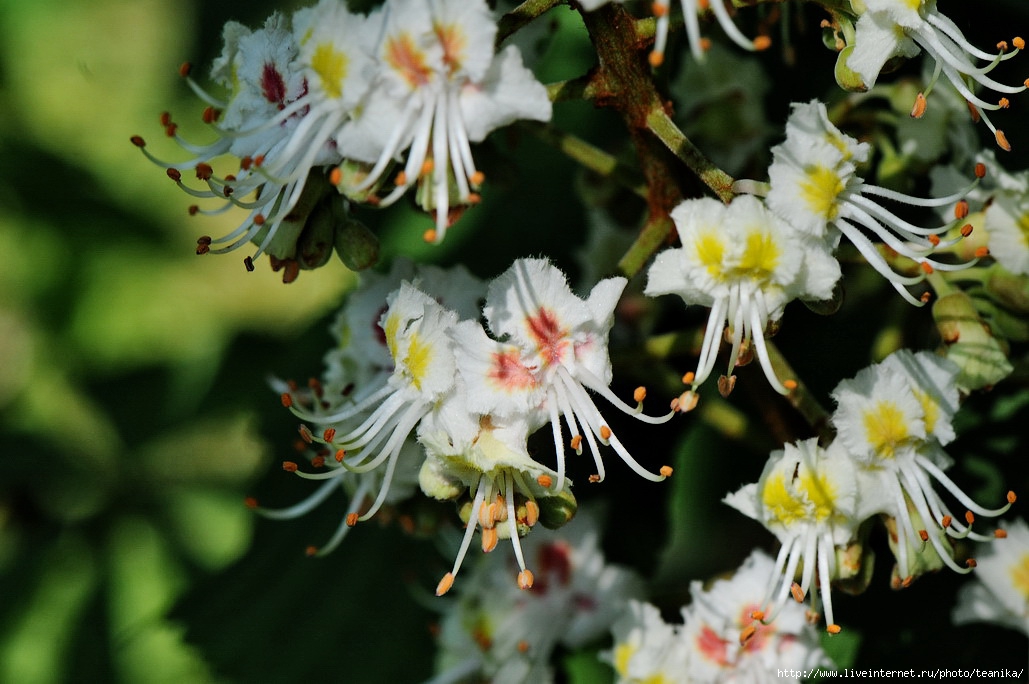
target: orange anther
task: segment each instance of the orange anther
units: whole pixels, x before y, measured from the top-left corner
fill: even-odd
[[[465,199],[466,203],[470,205],[476,205],[480,203],[482,198],[480,194],[475,192],[470,192]]]
[[[996,49],[1001,52],[1006,52],[1009,48],[1007,41],[1001,40],[996,45]]]
[[[197,179],[202,180],[207,180],[211,178],[213,174],[213,168],[209,164],[205,163],[201,163],[197,165],[195,170]]]
[[[669,8],[667,4],[655,2],[651,6],[652,14],[656,17],[660,17],[667,16],[669,12]]]
[[[212,123],[217,120],[219,113],[213,106],[206,106],[202,113],[202,121],[208,124]]]
[[[533,527],[538,522],[540,513],[538,504],[532,500],[528,500],[525,505],[526,511],[525,522],[529,527]]]
[[[253,158],[249,156],[243,156],[240,161],[240,168],[244,171],[248,171],[251,167],[253,163]]]
[[[318,554],[318,548],[312,545],[310,545],[305,548],[305,555],[308,557],[312,557]]]
[[[1009,491],[1006,496],[1006,500],[1011,504],[1016,503],[1014,502],[1018,499],[1016,495],[1013,491]]]
[[[523,654],[528,652],[530,646],[527,640],[520,640],[517,645],[518,651]]]
[[[1006,109],[1010,107],[1010,101],[1007,97],[1003,97],[998,100],[998,107]]]
[[[608,440],[612,436],[612,432],[608,426],[602,425],[600,428],[599,435],[602,440]]]
[[[339,167],[334,167],[330,172],[328,179],[331,185],[335,186],[339,185],[342,179],[342,173]]]
[[[394,181],[394,185],[398,187],[407,185],[407,176],[405,171],[401,171],[396,174]]]
[[[419,173],[420,176],[424,176],[429,174],[433,172],[434,166],[434,161],[431,159],[426,159],[422,164]]]
[[[969,205],[966,199],[962,199],[956,203],[954,211],[954,215],[956,219],[963,219],[968,216],[969,210]]]
[[[319,455],[312,458],[311,463],[312,467],[317,468],[322,468],[325,463],[325,459],[323,455]]]
[[[648,55],[648,62],[654,69],[662,65],[664,61],[664,56],[663,52],[653,51]]]
[[[784,381],[783,382],[783,386],[788,390],[795,390],[798,386],[797,380],[789,379]]]
[[[937,234],[931,234],[926,237],[932,246],[938,246],[941,240]]]
[[[601,478],[600,478],[599,474],[592,474],[588,477],[588,481],[591,483],[596,483],[600,482]]]
[[[990,251],[988,247],[984,246],[981,246],[975,249],[974,255],[978,258],[984,258],[990,255]]]
[[[436,229],[427,229],[423,234],[423,240],[427,243],[436,243],[438,235]]]
[[[313,434],[308,426],[304,424],[298,425],[298,431],[300,436],[305,442],[309,444],[313,442],[314,438]]]
[[[683,384],[690,385],[694,384],[695,378],[695,373],[691,371],[684,374],[682,378]]]
[[[977,178],[981,178],[985,177],[987,170],[985,164],[980,162],[975,164],[974,173]]]
[[[924,261],[920,263],[920,267],[923,272],[927,274],[932,274],[934,271],[934,269],[930,263]]]
[[[700,47],[702,51],[706,52],[710,50],[712,44],[710,39],[705,37],[706,38],[701,38],[700,43]]]
[[[764,621],[765,617],[764,611],[758,609],[751,612],[750,617],[754,620],[760,621]]]
[[[257,213],[259,214],[255,214],[252,220],[255,225],[260,226],[264,224],[266,219],[263,214]]]
[[[911,118],[922,118],[927,108],[927,101],[923,93],[919,92],[910,112]]]
[[[330,427],[324,430],[323,435],[323,440],[326,442],[331,442],[334,438],[336,433],[335,429]]]
[[[537,483],[544,488],[550,488],[553,482],[551,476],[544,474],[540,474],[536,479]]]
[[[582,435],[576,435],[571,438],[570,443],[570,447],[574,450],[578,452],[580,450],[581,446],[582,439]]]
[[[758,51],[762,51],[768,49],[771,45],[771,41],[770,37],[761,35],[763,36],[757,36],[753,41],[753,45],[754,49]]]
[[[965,563],[968,568],[973,568],[977,567],[977,561],[973,558],[968,558]]]
[[[973,231],[973,227],[972,224],[966,224],[961,227],[960,231],[963,237],[967,237],[971,235]]]
[[[356,512],[348,513],[345,520],[348,527],[353,527],[357,524],[359,516]]]
[[[346,451],[343,449],[338,449],[335,454],[335,458],[338,462],[342,462],[346,455]]]
[[[692,391],[686,391],[678,399],[678,410],[683,413],[691,411],[696,407],[699,400],[699,395]]]
[[[482,184],[485,180],[485,174],[482,172],[477,170],[472,173],[469,177],[469,182],[473,185],[478,186]]]
[[[923,542],[927,542],[929,538],[928,532],[923,529],[918,531],[918,534],[920,538]]]
[[[805,593],[804,592],[798,583],[795,582],[791,584],[790,590],[791,594],[795,601],[799,603],[803,602],[805,597]]]
[[[178,170],[173,168],[166,169],[167,176],[177,183],[181,181],[181,174]]]
[[[827,626],[826,630],[829,634],[834,635],[841,633],[841,627],[837,624],[832,624]]]
[[[952,517],[949,515],[945,515],[940,521],[941,527],[946,528],[950,527],[952,523]]]
[[[183,62],[179,68],[179,75],[184,78],[189,76],[191,71],[192,66],[190,62]]]
[[[1011,151],[1011,146],[1002,130],[997,129],[995,133],[995,138],[997,143],[1000,148],[1006,151]],[[1026,84],[1029,88],[1029,80],[1028,78]]]
[[[170,112],[165,111],[160,114],[159,119],[160,125],[165,128],[173,123]]]
[[[634,390],[633,397],[634,401],[638,403],[642,403],[646,397],[647,392],[645,387],[639,386]]]
[[[914,575],[910,575],[902,579],[901,586],[905,588],[909,588],[913,584],[914,580]]]
[[[750,641],[756,633],[757,629],[753,624],[746,626],[742,631],[740,635],[739,640],[741,646],[746,645],[746,643]]]
[[[294,473],[297,471],[298,467],[296,463],[291,461],[283,461],[282,466],[283,470],[287,472]]]
[[[288,393],[281,393],[281,401],[283,406],[288,408],[293,404],[292,396]]]
[[[130,138],[131,143],[137,147],[141,148],[145,147],[145,141],[140,135],[135,135]]]
[[[1012,44],[1016,47],[1014,48],[1021,50],[1025,49],[1025,41],[1020,37],[1015,36],[1012,40]]]
[[[667,465],[663,465],[659,470],[660,475],[666,478],[671,476],[673,472],[673,468]]]
[[[496,527],[482,528],[481,546],[484,553],[491,553],[496,547],[499,539]]]
[[[1008,535],[1005,529],[996,529],[994,532],[994,537],[1000,539],[1007,538]]]
[[[436,596],[441,596],[447,593],[453,585],[454,581],[454,576],[451,572],[447,572],[437,585],[436,592]]]
[[[974,514],[970,511],[966,511],[964,516],[967,523],[970,525],[974,524],[975,518]]]
[[[253,158],[253,162],[254,166],[258,167],[262,166],[265,158],[264,155],[258,155]]]
[[[533,574],[529,569],[524,569],[517,575],[517,582],[520,589],[526,590],[532,587],[534,580]]]
[[[245,497],[244,503],[247,508],[254,509],[258,507],[258,503],[255,497]]]

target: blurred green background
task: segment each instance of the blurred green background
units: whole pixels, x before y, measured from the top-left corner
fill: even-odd
[[[428,539],[411,539],[390,525],[362,525],[328,558],[310,561],[302,550],[330,536],[344,505],[332,500],[300,522],[258,522],[241,502],[252,493],[271,506],[287,506],[311,490],[274,465],[291,456],[296,423],[267,385],[269,375],[302,379],[320,373],[328,320],[355,277],[335,260],[286,287],[262,258],[254,274],[243,271],[242,253],[197,258],[195,237],[231,231],[240,216],[187,217],[188,198],[129,143],[129,135],[143,134],[156,156],[173,161],[187,156],[162,134],[157,115],[169,109],[187,138],[206,142],[197,99],[176,76],[180,62],[191,60],[203,75],[221,46],[221,26],[231,18],[254,28],[283,3],[134,0],[0,0],[0,250],[6,261],[0,269],[0,682],[419,681],[431,672],[433,611],[429,593],[449,562]],[[772,545],[767,534],[719,504],[722,494],[757,476],[774,438],[744,447],[692,422],[689,429],[656,438],[683,477],[663,491],[626,478],[584,496],[617,498],[618,524],[634,534],[608,533],[607,555],[651,574],[658,598],[681,602],[688,581],[732,568],[755,544]],[[427,222],[407,205],[360,215],[382,236],[384,259],[399,254],[446,263],[464,262],[483,278],[503,271],[514,257],[547,253],[575,274],[574,252],[586,237],[584,205],[569,189],[578,177],[573,163],[516,131],[491,138],[481,156],[490,180],[483,205],[466,215],[439,249],[419,241]],[[858,599],[840,598],[836,608],[856,638],[840,641],[860,663],[902,666],[905,655],[924,655],[936,638],[964,649],[968,662],[999,647],[1024,665],[1024,639],[999,628],[917,629],[946,621],[958,577],[930,577],[898,598],[884,587],[888,567],[881,558],[871,593]],[[865,318],[873,311],[896,330],[912,325],[904,305],[882,307],[881,286],[855,286],[855,308],[836,317],[833,327],[801,309],[778,340],[818,393],[867,363],[874,331]],[[995,458],[978,466],[984,492],[995,493],[1021,452],[1015,483],[1028,484],[1013,408],[1024,407],[1025,393],[1016,383],[1000,413],[991,401],[971,402],[962,449]],[[547,48],[538,69],[544,81],[575,77],[593,63],[585,33],[571,12],[560,8],[561,39]],[[619,139],[617,117],[588,105],[565,103],[556,108],[556,123],[591,141]],[[796,79],[771,95],[775,123],[792,97],[808,99],[831,85],[831,58],[817,84]],[[745,465],[736,469],[706,455],[731,452]],[[631,198],[619,208],[633,221],[643,205]],[[739,400],[754,415],[767,396]],[[519,164],[531,158],[533,171],[519,176]],[[909,611],[910,621],[888,618],[892,611]]]

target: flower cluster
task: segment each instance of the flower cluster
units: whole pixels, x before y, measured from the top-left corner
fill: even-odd
[[[316,6],[299,10],[289,18],[276,13],[256,32],[231,21],[225,28],[223,53],[212,67],[212,79],[230,92],[225,100],[211,95],[190,79],[189,83],[207,104],[202,118],[218,135],[214,143],[200,147],[181,138],[169,114],[161,115],[166,132],[194,157],[184,163],[168,164],[149,154],[141,136],[132,141],[193,197],[221,200],[222,206],[214,211],[191,207],[190,213],[219,213],[236,205],[249,213],[238,229],[218,238],[201,237],[197,253],[230,251],[252,240],[259,246],[245,264],[265,252],[295,268],[320,266],[331,253],[334,240],[333,224],[348,209],[343,197],[380,206],[391,204],[416,185],[419,205],[434,215],[435,227],[426,232],[426,239],[437,243],[463,207],[476,203],[484,176],[475,165],[470,144],[482,141],[489,133],[518,119],[549,120],[552,108],[544,88],[524,66],[518,49],[512,46],[495,55],[496,23],[483,0],[390,0],[367,15],[351,13],[342,0],[321,0]],[[216,174],[211,163],[225,153],[238,158],[238,167],[223,175]],[[205,188],[193,189],[181,182],[184,170],[194,170]],[[390,176],[390,172],[406,152],[402,170]],[[341,253],[349,246],[345,238],[339,246]],[[318,232],[318,240],[303,233]]]
[[[511,559],[495,555],[484,557],[463,583],[458,598],[446,607],[439,632],[440,650],[437,660],[438,675],[431,682],[463,681],[472,673],[498,684],[554,681],[549,661],[556,647],[579,648],[603,636],[631,601],[643,597],[642,579],[628,569],[606,563],[600,547],[599,515],[591,508],[583,508],[569,524],[556,531],[543,530],[527,538],[523,550],[537,568],[534,584],[528,592],[520,591],[509,582]]]
[[[1029,79],[1019,86],[1008,86],[993,79],[988,75],[998,64],[1017,55],[1026,46],[1022,38],[1016,37],[1010,42],[1016,50],[1010,52],[1007,41],[998,42],[997,53],[991,54],[977,48],[969,42],[955,23],[937,10],[937,0],[864,0],[855,28],[855,39],[846,63],[848,67],[860,76],[868,89],[874,85],[885,64],[893,57],[913,57],[923,50],[935,61],[933,74],[925,90],[919,94],[912,115],[919,117],[925,112],[927,95],[942,73],[967,102],[974,115],[982,118],[1002,149],[1010,151],[1011,147],[1004,133],[991,122],[984,110],[992,111],[1009,107],[1009,100],[1003,96],[995,103],[986,101],[975,93],[974,88],[979,86],[1007,95],[1019,93],[1029,88]],[[987,62],[982,66],[977,66],[977,62]]]
[[[994,538],[971,530],[976,516],[997,517],[1008,511],[1016,496],[1009,491],[1007,504],[995,510],[979,506],[943,472],[952,462],[942,448],[956,437],[951,422],[958,405],[957,367],[946,359],[924,352],[913,354],[903,349],[839,384],[832,394],[838,404],[832,420],[838,434],[828,447],[823,448],[813,438],[772,453],[760,480],[726,497],[726,502],[766,526],[782,543],[768,593],[753,617],[762,623],[773,619],[791,596],[799,602],[810,596],[812,613],[819,614],[819,597],[830,634],[841,630],[833,615],[830,587],[836,581],[866,582],[869,569],[862,568],[862,540],[859,530],[865,520],[880,514],[888,530],[890,545],[897,560],[891,583],[894,588],[909,587],[918,575],[946,566],[959,573],[970,573],[976,562],[971,558],[959,566],[952,540],[968,539],[986,541]],[[934,480],[966,509],[962,516],[955,515],[934,488]]]
[[[649,480],[661,481],[672,472],[666,465],[653,474],[638,463],[614,433],[590,396],[595,393],[634,418],[650,424],[667,421],[673,414],[655,418],[641,413],[644,389],[636,389],[636,407],[624,403],[608,388],[613,377],[606,342],[625,278],[601,280],[584,301],[571,292],[563,274],[544,259],[520,259],[485,288],[461,268],[448,272],[399,263],[388,276],[371,277],[342,310],[334,327],[340,346],[328,353],[326,378],[307,393],[282,385],[282,402],[306,423],[299,429],[306,442],[318,445],[311,462],[319,472],[307,473],[290,460],[284,468],[305,478],[327,481],[305,501],[285,510],[260,510],[273,518],[295,517],[320,504],[337,484],[351,492],[351,504],[336,536],[319,553],[329,552],[340,542],[347,528],[371,517],[386,503],[409,497],[413,472],[424,494],[437,499],[458,501],[466,530],[452,570],[442,579],[436,593],[446,594],[459,570],[476,531],[480,529],[482,550],[491,552],[500,539],[510,539],[520,568],[517,584],[526,589],[534,584],[518,540],[538,522],[552,528],[567,522],[576,510],[566,473],[562,419],[569,430],[571,448],[581,453],[583,440],[589,445],[598,472],[591,481],[603,480],[605,470],[598,443],[610,446],[633,470]],[[539,464],[528,454],[528,436],[549,423],[557,457],[556,471]],[[477,304],[484,292],[483,314],[491,332],[504,342],[489,337],[478,320]],[[399,493],[390,485],[400,476]]]
[[[976,180],[953,193],[933,199],[918,198],[866,183],[858,174],[858,165],[868,160],[870,146],[844,134],[830,122],[824,103],[813,101],[806,104],[795,104],[786,126],[786,140],[772,150],[773,162],[769,168],[770,187],[767,192],[767,206],[800,232],[821,240],[835,250],[844,235],[857,248],[866,261],[888,280],[901,295],[912,304],[921,305],[924,301],[915,299],[906,288],[920,282],[936,270],[960,270],[973,263],[949,264],[930,258],[933,252],[950,246],[970,234],[972,226],[964,221],[968,208],[963,199],[985,173],[985,166],[980,164],[975,169]],[[941,226],[924,229],[907,222],[877,202],[878,198],[919,207],[955,207],[955,218]],[[894,252],[917,262],[919,272],[913,275],[897,274],[864,231],[869,232]],[[985,256],[988,252],[983,250],[976,256]]]
[[[667,624],[653,605],[633,601],[628,612],[613,626],[615,643],[609,658],[619,676],[618,683],[653,681],[672,683],[703,682],[718,684],[784,681],[775,672],[782,669],[802,671],[827,662],[826,656],[819,646],[817,633],[807,621],[803,609],[795,604],[787,605],[774,625],[753,626],[751,614],[760,604],[773,561],[761,551],[754,551],[729,579],[718,579],[706,588],[699,582],[690,583],[691,603],[682,609],[683,625]]]
[[[665,250],[658,255],[648,274],[646,293],[651,296],[672,293],[678,294],[686,303],[707,306],[711,309],[697,371],[687,380],[691,390],[680,401],[680,410],[689,410],[696,401],[695,389],[712,373],[724,326],[733,344],[727,372],[720,382],[720,390],[727,396],[734,383],[733,369],[741,360],[741,348],[753,344],[767,379],[777,391],[786,394],[789,390],[776,376],[764,342],[765,328],[780,319],[787,303],[795,299],[829,299],[840,274],[839,265],[823,242],[810,239],[770,212],[760,200],[750,196],[740,196],[727,206],[713,199],[686,200],[671,213],[682,243],[682,248]]]
[[[311,7],[273,15],[258,29],[229,22],[209,77],[225,95],[213,95],[182,69],[186,81],[207,106],[202,115],[214,142],[193,145],[168,113],[160,118],[166,134],[190,157],[182,163],[163,162],[138,135],[131,141],[187,194],[216,205],[190,207],[191,215],[242,209],[246,219],[227,235],[199,238],[196,253],[223,253],[253,243],[246,269],[263,253],[289,282],[337,253],[354,271],[377,262],[379,238],[358,220],[359,207],[389,207],[407,195],[429,218],[413,238],[437,244],[466,210],[480,202],[488,161],[472,147],[515,120],[551,121],[552,103],[580,97],[623,115],[635,155],[608,152],[553,125],[524,128],[593,172],[561,187],[583,193],[591,217],[610,232],[593,240],[580,272],[588,285],[577,293],[549,258],[514,255],[510,268],[486,283],[464,268],[417,265],[401,257],[361,277],[330,326],[334,341],[320,379],[270,382],[299,424],[298,459],[283,461],[283,470],[316,484],[304,499],[281,509],[247,502],[268,519],[297,519],[341,492],[346,506],[335,531],[308,555],[330,554],[357,523],[394,512],[405,525],[428,499],[453,504],[461,524],[439,535],[449,554],[435,588],[441,620],[434,684],[471,680],[511,682],[585,679],[552,669],[563,650],[604,649],[598,640],[611,633],[614,647],[600,655],[624,682],[763,682],[782,669],[802,671],[827,662],[816,623],[833,635],[842,631],[832,592],[864,592],[873,577],[873,542],[894,555],[890,587],[898,590],[943,567],[982,579],[963,590],[957,621],[992,619],[1027,629],[1026,525],[983,531],[981,519],[1003,516],[1016,500],[984,508],[948,475],[956,438],[955,418],[966,393],[996,384],[1026,358],[1013,344],[1029,341],[1029,172],[1004,172],[993,153],[977,153],[970,139],[985,132],[966,120],[965,105],[1007,151],[1008,138],[987,116],[1029,85],[1005,86],[993,71],[1025,48],[1020,37],[982,52],[929,0],[826,0],[823,39],[837,51],[836,80],[855,93],[831,108],[818,99],[791,104],[782,140],[771,149],[762,96],[775,69],[793,69],[789,44],[781,64],[711,47],[699,28],[712,15],[728,40],[748,53],[764,50],[783,3],[764,3],[753,40],[735,25],[728,0],[681,0],[681,23],[693,57],[670,89],[663,76],[674,3],[658,0],[642,18],[604,0],[523,3],[499,20],[486,0],[381,0],[363,14],[343,0],[319,0]],[[672,584],[690,514],[669,523],[670,552],[658,559],[656,598],[691,595],[680,623],[667,623],[633,571],[606,564],[596,509],[580,510],[571,478],[602,482],[611,470],[632,470],[640,491],[671,476],[670,451],[686,466],[701,463],[693,432],[662,440],[659,426],[694,408],[713,373],[719,394],[693,416],[724,439],[759,444],[768,461],[722,501],[766,528],[780,542],[776,556],[753,552],[730,578]],[[827,375],[807,385],[789,363],[808,330],[771,342],[794,299],[877,333],[875,357],[900,349],[848,379]],[[537,36],[566,30],[567,17],[597,47],[590,71],[544,87],[506,39],[550,11]],[[620,349],[662,387],[679,387],[666,414],[643,413],[648,388],[616,389],[610,346]],[[772,391],[757,387],[750,410],[733,405],[736,369],[756,360]],[[885,286],[873,269],[910,304],[922,308],[901,327],[876,320]],[[702,333],[678,322],[652,298],[670,294],[706,311]],[[881,74],[924,51],[933,63],[921,79],[876,86]],[[666,500],[632,512],[647,520],[662,505],[677,513],[696,504],[693,474]],[[657,436],[645,459],[611,415],[617,409]],[[841,261],[866,267],[871,286],[857,278],[845,306]],[[624,559],[662,532],[657,526],[607,556]],[[937,333],[940,353],[906,351],[903,344]],[[673,355],[692,348],[699,356],[692,372],[673,371]],[[949,84],[926,118],[927,96],[942,75]],[[385,235],[383,252],[403,252],[404,240]],[[920,197],[920,175],[933,175],[933,197]],[[826,346],[862,354],[861,338]],[[761,438],[759,425],[771,427],[774,443]]]

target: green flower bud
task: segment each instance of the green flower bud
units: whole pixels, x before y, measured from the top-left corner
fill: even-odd
[[[540,509],[539,522],[548,529],[557,529],[570,521],[574,516],[577,510],[577,503],[573,494],[566,489],[551,496],[537,498],[537,503]]]
[[[946,357],[957,364],[961,369],[956,381],[959,388],[965,391],[991,386],[1013,372],[1013,366],[1008,360],[1001,345],[980,317],[971,297],[963,292],[954,292],[938,299],[933,306],[933,316],[946,348]]]
[[[342,262],[350,269],[356,271],[367,269],[377,263],[379,255],[379,240],[362,222],[352,218],[345,218],[335,234],[335,250]]]

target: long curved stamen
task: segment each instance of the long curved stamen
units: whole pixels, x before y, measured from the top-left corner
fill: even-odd
[[[263,517],[275,520],[287,520],[303,516],[325,501],[340,484],[337,480],[324,483],[310,495],[298,503],[286,508],[272,509],[256,506],[255,511]]]
[[[728,362],[727,375],[732,375],[736,366],[744,339],[749,339],[751,331],[747,327],[749,316],[749,301],[741,291],[741,284],[730,287],[730,294],[728,314],[732,317],[732,336],[730,356]]]
[[[416,98],[412,98],[406,105],[399,122],[393,129],[379,157],[363,181],[347,190],[358,192],[368,189],[377,182],[386,168],[392,161],[399,148],[402,138],[407,131],[413,116],[420,107],[420,103]]]
[[[933,246],[926,240],[905,235],[917,246],[913,247],[900,239],[890,228],[902,232],[893,226],[887,227],[855,203],[848,201],[841,205],[840,217],[850,219],[873,233],[894,251],[916,261],[932,252]],[[893,218],[891,214],[880,207],[880,211],[885,213],[887,217]]]
[[[470,544],[478,525],[478,519],[475,513],[481,506],[485,498],[486,482],[488,478],[480,475],[476,488],[476,493],[473,500],[471,509],[472,513],[466,525],[465,532],[457,555],[452,570],[444,576],[437,587],[436,595],[440,596],[446,593],[450,588],[459,571]]]
[[[947,48],[934,31],[917,28],[912,30],[919,43],[935,58],[945,63],[944,71],[969,76],[982,85],[996,92],[1011,94],[1019,93],[1027,89],[1024,85],[1020,87],[1010,86],[998,82],[987,76],[985,71],[976,68],[966,60],[963,60],[951,50]]]
[[[701,350],[698,360],[698,366],[692,386],[694,389],[703,383],[710,374],[715,364],[725,322],[726,310],[729,303],[724,299],[717,299],[713,304],[709,315]]]
[[[294,403],[290,405],[291,412],[301,420],[319,423],[333,423],[347,420],[379,403],[388,396],[395,394],[396,390],[385,383],[381,388],[360,402],[353,405],[336,413],[324,414],[312,413],[299,407]]]
[[[915,459],[918,464],[949,491],[962,505],[979,515],[990,517],[999,517],[1008,511],[1011,507],[1013,502],[1009,500],[1008,504],[996,509],[987,509],[979,505],[964,493],[947,475],[928,459],[920,455],[916,455]],[[1009,494],[1009,499],[1014,498]]]
[[[925,496],[918,484],[905,467],[901,466],[897,471],[902,487],[924,522],[929,523],[933,521],[931,513],[925,501]],[[953,549],[945,547],[936,531],[928,531],[928,540],[931,544],[944,564],[956,572],[963,574],[971,573],[972,567],[960,567],[952,557]],[[904,512],[907,515],[906,508]]]
[[[949,37],[963,51],[983,60],[989,61],[999,59],[1003,61],[1016,56],[1020,52],[1017,48],[1012,51],[993,54],[983,51],[968,41],[955,23],[943,14],[929,13],[926,17],[927,21]]]
[[[558,413],[557,402],[557,398],[553,390],[548,390],[547,402],[555,447],[555,451],[557,462],[557,471],[558,475],[557,490],[560,491],[564,488],[565,474],[565,463],[564,444],[560,427],[560,417]]]
[[[341,543],[353,525],[351,524],[353,517],[360,508],[367,493],[369,488],[367,481],[362,481],[352,497],[345,514],[336,529],[333,535],[326,544],[315,551],[314,555],[318,557],[324,556],[335,550]]]
[[[594,437],[594,425],[597,421],[589,421],[590,416],[584,414],[581,407],[576,407],[570,388],[565,387],[562,376],[557,375],[553,386],[562,408],[563,412],[577,413],[578,417],[588,429],[583,430],[581,434],[587,441],[597,469],[597,481],[603,481],[606,474],[601,456]],[[598,424],[595,430],[599,430]]]
[[[834,225],[843,232],[859,251],[868,263],[887,279],[898,293],[911,304],[918,307],[924,306],[924,302],[915,298],[906,290],[904,286],[916,284],[924,280],[924,276],[903,276],[893,271],[869,240],[862,232],[845,220],[837,220]]]
[[[662,424],[669,421],[675,414],[673,410],[662,416],[652,416],[640,413],[636,407],[629,406],[614,394],[609,387],[584,366],[579,366],[576,370],[576,374],[586,387],[600,395],[616,408],[642,422],[650,424]]]
[[[751,309],[751,316],[752,338],[763,371],[770,385],[779,393],[785,396],[790,392],[779,380],[774,371],[768,352],[764,337],[764,321],[758,309]],[[756,300],[763,303],[763,295],[758,291]]]
[[[824,607],[827,632],[836,633],[840,631],[839,625],[835,624],[831,599],[831,583],[835,562],[835,550],[828,532],[820,539],[817,559],[819,571],[820,594]]]

